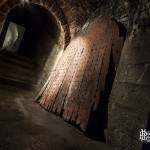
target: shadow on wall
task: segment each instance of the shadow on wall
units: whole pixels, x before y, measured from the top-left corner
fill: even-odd
[[[55,113],[62,116],[65,120],[79,127],[83,131],[87,130],[86,135],[92,138],[99,140],[105,140],[104,135],[104,130],[107,126],[107,120],[108,114],[107,107],[108,103],[109,95],[111,91],[113,82],[118,64],[122,48],[124,43],[125,38],[124,31],[126,30],[119,29],[118,24],[114,21],[108,18],[99,17],[92,21],[86,29],[77,35],[77,38],[73,39],[67,48],[64,52],[59,62],[56,67],[53,71],[47,84],[42,90],[39,95],[39,101],[42,106],[46,109]],[[89,119],[90,113],[91,114],[90,121]]]
[[[107,74],[104,91],[100,91],[100,98],[101,100],[99,102],[98,107],[95,111],[91,113],[87,129],[85,135],[86,135],[90,138],[97,140],[104,141],[105,143],[105,130],[107,130],[108,118],[108,110],[109,96],[110,96],[113,84],[116,74],[117,67],[118,67],[121,54],[125,39],[126,39],[126,36],[127,32],[125,27],[121,23],[116,21],[119,31],[119,40],[115,41],[116,43],[113,44],[110,57],[109,64],[109,68]]]

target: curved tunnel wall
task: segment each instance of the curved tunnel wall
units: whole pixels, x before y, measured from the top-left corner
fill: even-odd
[[[59,61],[57,65],[54,69],[48,81],[42,90],[39,96],[39,100],[42,106],[51,111],[63,116],[64,119],[77,125],[79,125],[82,130],[86,130],[91,112],[96,110],[100,102],[103,101],[101,93],[104,91],[106,78],[108,71],[110,59],[111,51],[114,53],[113,56],[114,57],[121,54],[117,52],[122,50],[123,43],[116,45],[116,43],[119,39],[119,30],[118,26],[116,22],[110,19],[98,17],[86,27],[83,31],[79,33],[77,37],[74,38],[65,51]],[[117,63],[114,62],[116,67],[117,67]]]
[[[25,30],[18,53],[19,53],[27,57],[29,57],[33,58],[37,50],[36,51],[37,43],[40,43],[41,46],[40,49],[43,49],[43,54],[45,48],[42,48],[42,45],[45,45],[46,43],[50,43],[50,42],[53,38],[57,43],[57,39],[56,38],[60,36],[60,30],[53,16],[47,10],[43,8],[38,5],[33,4],[29,4],[31,5],[19,6],[16,7],[10,11],[5,22],[5,23],[1,38],[3,42],[3,37],[5,37],[7,29],[11,21],[25,28]],[[51,45],[53,44],[49,44],[48,46],[50,50],[52,46]],[[42,40],[43,37],[46,41]],[[49,39],[49,42],[47,42],[47,39]],[[46,38],[44,37],[47,36]]]

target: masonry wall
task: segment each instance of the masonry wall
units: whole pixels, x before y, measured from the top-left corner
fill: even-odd
[[[149,130],[150,124],[149,125],[150,101],[150,97],[149,93],[150,89],[149,82],[150,84],[150,73],[149,69],[150,59],[150,50],[149,52],[150,42],[149,28],[150,22],[149,23],[150,15],[150,2],[147,0],[142,1],[111,1],[108,6],[107,3],[98,13],[111,16],[122,23],[127,28],[128,34],[126,40],[121,57],[119,67],[117,71],[117,75],[114,83],[110,99],[109,98],[108,119],[108,130],[106,130],[107,142],[112,144],[115,148],[115,150],[137,150],[144,149],[148,148],[148,144],[143,144],[139,139],[139,133],[141,129],[145,129]],[[109,9],[103,9],[107,7]]]
[[[141,129],[146,129],[149,116],[150,108],[150,95],[149,91],[150,89],[150,63],[149,65],[150,57],[149,45],[150,43],[150,28],[145,28],[144,31],[139,29],[137,33],[134,36],[130,35],[126,41],[122,54],[120,65],[118,69],[116,78],[110,99],[109,108],[109,117],[108,128],[109,132],[108,133],[109,141],[116,146],[118,150],[129,149],[135,149],[137,150],[141,148],[142,143],[139,139],[139,133]]]
[[[81,129],[85,131],[87,127],[89,119],[91,113],[96,110],[99,104],[103,101],[102,94],[105,90],[106,78],[108,71],[111,54],[113,58],[120,59],[116,56],[121,54],[118,53],[122,47],[122,41],[120,46],[118,46],[119,36],[119,30],[118,26],[116,22],[108,18],[99,17],[94,20],[75,37],[64,52],[57,65],[52,72],[48,82],[42,91],[39,96],[41,105],[48,110],[58,114],[62,116],[66,120],[79,126]],[[113,62],[117,68],[117,61],[113,61]]]

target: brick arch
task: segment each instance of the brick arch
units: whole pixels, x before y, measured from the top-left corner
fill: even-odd
[[[62,28],[64,32],[64,48],[66,48],[70,41],[70,31],[66,16],[65,15],[63,11],[60,7],[58,3],[54,0],[30,0],[30,3],[37,4],[49,10],[56,19],[60,24],[60,25]],[[17,6],[21,4],[19,0],[8,0],[8,1],[4,3],[4,4],[0,6],[0,22],[3,22],[10,10]]]

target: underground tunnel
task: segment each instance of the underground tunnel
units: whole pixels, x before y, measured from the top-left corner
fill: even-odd
[[[60,27],[58,23],[55,19],[54,17],[48,10],[41,6],[36,4],[29,4],[31,5],[17,6],[15,8],[11,9],[4,24],[1,35],[0,40],[1,38],[1,51],[3,59],[8,59],[3,57],[11,57],[11,59],[16,59],[16,62],[20,63],[20,65],[24,67],[28,67],[29,65],[29,68],[25,68],[26,70],[25,69],[22,75],[21,72],[23,69],[19,71],[19,67],[17,68],[17,66],[11,69],[17,69],[18,69],[18,71],[12,78],[16,79],[17,81],[18,76],[22,76],[26,77],[19,80],[23,80],[21,82],[36,84],[38,82],[39,82],[39,86],[45,81],[39,81],[42,80],[46,80],[50,71],[50,65],[52,69],[55,62],[55,60],[61,51],[62,51],[60,37],[61,37],[60,32]],[[43,67],[46,65],[46,62],[50,63],[49,64],[49,71],[46,71],[46,68]],[[7,78],[11,78],[11,75],[10,77]],[[32,72],[32,74],[29,73]],[[43,74],[41,73],[44,72]]]
[[[149,150],[150,110],[150,97],[149,93],[150,87],[150,52],[149,54],[150,36],[149,20],[150,14],[149,9],[150,5],[150,1],[112,0],[77,0],[75,1],[67,0],[2,0],[0,2],[0,128],[0,150],[86,150]]]

